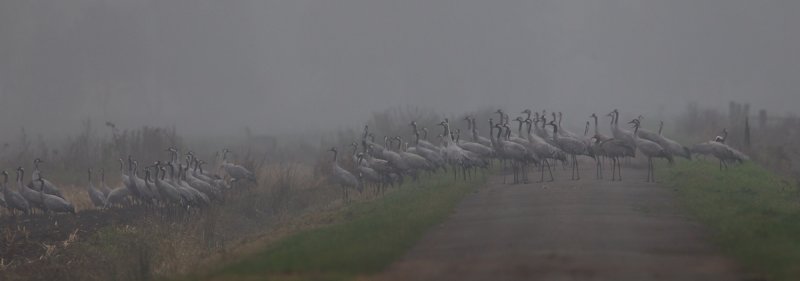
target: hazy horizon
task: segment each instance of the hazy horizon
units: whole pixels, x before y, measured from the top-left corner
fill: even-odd
[[[792,14],[800,8],[799,1],[655,1],[619,0],[597,1],[422,1],[354,0],[232,1],[131,1],[113,0],[23,1],[0,2],[0,115],[0,131],[15,132],[24,126],[29,133],[56,137],[77,131],[83,119],[92,118],[98,126],[109,120],[126,129],[143,125],[174,126],[189,135],[238,133],[246,126],[258,133],[293,132],[318,129],[359,127],[375,111],[407,105],[431,108],[447,116],[492,105],[514,110],[526,108],[564,111],[571,126],[579,126],[591,112],[605,113],[613,107],[632,114],[672,114],[682,111],[690,100],[724,110],[730,100],[751,103],[753,110],[764,108],[776,114],[798,113],[800,81],[800,33],[795,31],[800,19]]]

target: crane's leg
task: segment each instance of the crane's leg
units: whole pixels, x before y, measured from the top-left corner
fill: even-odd
[[[545,165],[543,164],[541,165],[540,166],[540,174],[541,172],[540,181],[538,182],[543,182],[544,176],[544,171]],[[549,167],[549,165],[546,159],[543,159],[544,163],[548,165]]]
[[[517,164],[515,160],[513,163],[512,161],[512,165],[513,179],[512,184],[516,184],[518,180],[518,175]]]
[[[528,183],[528,164],[526,163],[524,164],[523,165],[523,183]]]
[[[612,180],[610,181],[615,181],[616,179],[616,163],[615,158],[612,157],[611,159],[612,169]]]
[[[653,160],[651,160],[652,172],[652,182],[656,182],[655,177],[655,169]]]
[[[602,159],[603,158],[600,157],[596,158],[597,170],[597,179],[603,179],[603,166]]]
[[[577,159],[577,155],[573,155],[572,162],[573,162],[573,166],[575,171],[575,180],[579,180],[580,177],[579,176],[578,166]]]

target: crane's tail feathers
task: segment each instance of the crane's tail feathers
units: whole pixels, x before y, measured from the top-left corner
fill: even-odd
[[[667,159],[670,164],[674,164],[674,160],[673,156],[669,153],[666,153],[665,155]]]

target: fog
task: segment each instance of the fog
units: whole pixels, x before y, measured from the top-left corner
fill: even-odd
[[[627,112],[663,115],[682,111],[688,101],[724,108],[731,99],[781,113],[798,111],[800,82],[800,16],[800,1],[694,0],[671,1],[619,0],[544,1],[318,0],[246,1],[174,0],[113,1],[89,0],[47,1],[7,0],[0,3],[0,130],[7,132],[21,128],[46,136],[68,134],[78,129],[82,120],[113,121],[123,128],[144,125],[174,126],[186,134],[228,134],[248,126],[258,133],[271,133],[359,126],[372,112],[396,106],[413,105],[428,107],[448,115],[486,106],[562,110],[573,123],[581,123],[591,112],[606,112],[615,107]]]

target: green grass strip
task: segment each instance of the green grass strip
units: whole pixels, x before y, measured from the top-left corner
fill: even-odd
[[[467,182],[453,180],[452,175],[441,175],[436,177],[409,184],[387,193],[385,197],[363,202],[355,202],[343,208],[339,214],[343,218],[341,223],[301,232],[270,245],[263,251],[241,262],[224,268],[212,275],[212,279],[237,279],[257,276],[261,279],[324,280],[346,280],[357,276],[380,272],[410,249],[431,227],[443,221],[466,194],[485,182],[485,176],[479,176],[474,180]]]
[[[716,162],[708,161],[681,161],[669,170],[669,184],[677,190],[679,200],[697,219],[711,228],[713,232],[713,239],[725,253],[739,260],[746,268],[771,280],[800,280],[800,194],[796,185],[792,184],[751,162],[720,171]]]

